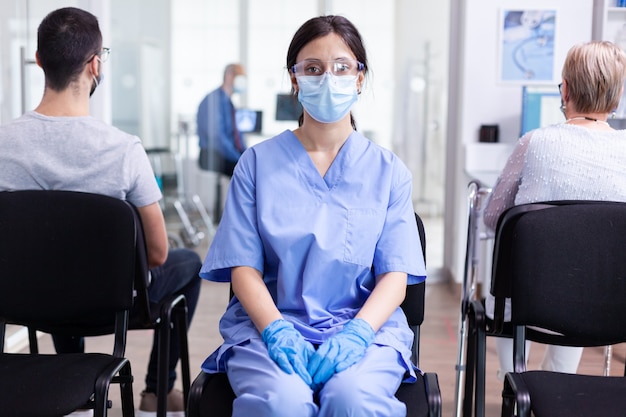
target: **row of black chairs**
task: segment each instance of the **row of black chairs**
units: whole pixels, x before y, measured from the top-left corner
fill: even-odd
[[[122,410],[125,417],[134,415],[131,363],[125,358],[126,336],[128,329],[153,329],[159,333],[158,416],[165,417],[170,332],[173,326],[179,326],[183,388],[190,416],[231,415],[233,395],[225,374],[209,375],[200,373],[190,389],[188,349],[186,336],[187,312],[184,297],[177,297],[152,306],[147,298],[148,270],[141,221],[135,208],[126,202],[101,195],[80,192],[31,190],[0,193],[0,370],[0,410],[10,410],[14,417],[57,417],[80,408],[93,408],[95,417],[104,417],[111,406],[108,394],[110,383],[120,384]],[[38,352],[36,331],[75,336],[115,335],[111,353],[43,354]],[[408,416],[441,416],[441,396],[436,373],[425,373],[413,384],[402,384],[396,396],[407,405]],[[402,306],[414,334],[413,361],[419,366],[419,330],[424,318],[425,284],[408,286],[406,299]],[[20,354],[3,352],[7,325],[20,325],[29,328],[30,354]],[[425,233],[422,221],[416,213],[417,230],[422,241],[422,255],[425,256]]]
[[[626,368],[624,375],[612,377],[605,371],[603,375],[587,375],[527,370],[524,345],[527,340],[548,344],[568,346],[609,346],[626,341],[626,327],[622,323],[626,313],[626,258],[622,253],[626,245],[626,203],[587,201],[555,201],[520,205],[507,210],[499,219],[493,242],[490,292],[495,298],[495,310],[491,319],[485,314],[485,298],[475,293],[477,245],[480,233],[477,223],[485,193],[479,183],[473,182],[469,186],[470,194],[466,272],[461,303],[461,329],[467,327],[459,339],[459,362],[457,366],[456,409],[455,416],[485,416],[486,337],[505,337],[514,339],[513,371],[506,374],[502,395],[502,416],[622,416],[626,407]],[[511,303],[511,321],[505,321],[504,307],[507,297]]]
[[[170,327],[187,325],[184,297],[169,300],[161,306],[151,306],[147,300],[147,265],[141,223],[134,207],[120,200],[92,194],[55,191],[0,192],[0,344],[4,346],[6,324],[25,325],[31,330],[31,354],[0,353],[0,409],[11,410],[14,416],[60,416],[78,408],[93,408],[96,416],[105,416],[111,404],[107,394],[110,383],[120,383],[124,416],[134,415],[131,364],[124,356],[127,329],[150,328],[160,332],[159,391],[166,379]],[[514,338],[514,372],[507,373],[502,395],[502,416],[622,415],[626,405],[626,378],[568,374],[526,370],[523,346],[525,339],[572,346],[604,346],[626,342],[626,327],[621,324],[626,311],[626,259],[621,252],[626,246],[626,203],[563,201],[516,206],[502,215],[496,231],[490,292],[497,298],[493,321],[486,318],[483,299],[464,298],[462,310],[468,323],[464,369],[463,416],[484,416],[485,339],[488,335]],[[200,373],[190,388],[186,331],[181,331],[183,382],[189,417],[230,415],[234,395],[224,374],[209,375]],[[111,354],[92,353],[60,355],[38,354],[34,331],[73,335],[116,334]],[[407,405],[408,416],[441,416],[441,397],[436,373],[425,373],[416,384],[403,384],[396,395]],[[419,330],[424,314],[424,284],[409,287],[403,309],[415,333],[414,362],[419,365]],[[503,321],[503,301],[510,297],[512,313],[510,325]],[[425,232],[420,218],[416,217],[425,255]],[[165,415],[165,405],[160,403],[159,415]]]

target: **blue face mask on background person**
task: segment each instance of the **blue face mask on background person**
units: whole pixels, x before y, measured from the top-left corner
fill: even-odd
[[[324,123],[333,123],[338,121],[345,117],[358,99],[358,94],[356,84],[357,76],[337,76],[327,71],[323,76],[296,76],[299,88],[298,99],[309,115],[319,122]]]
[[[245,92],[247,88],[247,80],[246,76],[242,75],[238,75],[234,77],[233,84],[233,92],[241,94]]]

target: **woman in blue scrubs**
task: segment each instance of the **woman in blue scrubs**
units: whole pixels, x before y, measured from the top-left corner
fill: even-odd
[[[205,372],[226,372],[237,397],[233,404],[233,416],[406,416],[405,405],[393,396],[402,381],[414,381],[416,369],[410,362],[412,334],[400,307],[407,285],[422,282],[426,277],[411,197],[411,174],[398,157],[360,135],[350,110],[362,89],[369,66],[360,34],[350,21],[340,16],[321,16],[305,22],[293,36],[286,58],[293,89],[304,109],[297,130],[284,132],[247,150],[236,165],[222,219],[199,275],[211,281],[230,281],[235,294],[219,324],[225,343],[202,364]]]

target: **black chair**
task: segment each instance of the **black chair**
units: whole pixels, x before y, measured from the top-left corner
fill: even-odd
[[[509,274],[497,276],[499,286],[509,293],[511,300],[511,322],[514,328],[514,372],[506,375],[503,393],[502,416],[509,416],[591,416],[623,416],[626,409],[626,376],[610,376],[572,374],[544,371],[526,371],[524,346],[527,334],[540,328],[554,333],[546,335],[547,343],[566,346],[603,346],[626,342],[626,302],[626,258],[623,252],[626,245],[626,203],[573,201],[523,205],[509,210],[503,220],[503,227],[510,223],[511,235],[506,253]],[[495,322],[501,317],[496,310]]]
[[[0,350],[3,346],[7,324],[27,326],[32,329],[63,334],[73,334],[74,328],[85,323],[114,323],[114,341],[111,354],[97,353],[65,354],[38,354],[0,353],[0,411],[14,417],[58,417],[79,408],[93,408],[96,417],[105,416],[110,405],[108,391],[110,383],[119,383],[121,388],[121,402],[124,416],[134,416],[131,364],[125,356],[127,326],[133,301],[133,284],[135,273],[138,218],[130,205],[118,199],[85,193],[57,191],[0,192]]]
[[[136,208],[131,205],[137,217],[137,236],[134,290],[135,298],[128,325],[128,330],[154,330],[157,334],[158,341],[157,360],[157,417],[166,417],[169,373],[170,345],[172,330],[175,326],[179,331],[179,340],[182,384],[185,401],[188,397],[191,383],[187,332],[188,324],[187,307],[184,295],[177,295],[166,298],[159,303],[151,303],[148,296],[149,274],[147,255],[142,225]],[[113,329],[110,323],[102,326],[87,323],[85,327],[75,327],[75,335],[88,336],[98,336],[112,333]],[[36,335],[34,329],[29,328],[29,337],[31,352],[35,353],[38,351]]]
[[[185,296],[181,294],[166,298],[158,303],[151,303],[148,297],[149,273],[147,255],[143,233],[143,228],[138,236],[140,246],[137,279],[135,287],[137,296],[134,308],[131,312],[131,319],[129,325],[129,330],[153,329],[156,333],[158,338],[157,403],[157,417],[166,417],[170,358],[170,344],[173,328],[178,329],[180,358],[181,378],[185,402],[188,398],[191,382],[190,371],[188,337],[187,333],[188,327],[188,311]]]
[[[188,403],[188,417],[228,417],[232,415],[232,404],[235,396],[225,373],[209,374],[201,372],[192,384]],[[438,380],[436,373],[427,373],[418,376],[417,381],[413,384],[402,384],[396,393],[396,397],[407,405],[407,417],[427,416],[432,417],[441,416],[441,395]],[[419,345],[420,327],[424,319],[425,283],[407,286],[407,294],[402,306],[415,337],[412,352],[412,358],[415,364],[419,366]],[[422,246],[422,254],[425,260],[426,243],[424,226],[420,217],[416,214],[416,220]]]
[[[485,202],[490,190],[482,187],[480,183],[474,181],[469,184],[470,196],[465,276],[461,309],[461,326],[467,324],[467,330],[462,330],[460,344],[465,343],[465,351],[460,347],[459,356],[465,355],[463,364],[457,364],[457,410],[454,415],[484,417],[485,413],[486,369],[486,351],[487,337],[513,338],[513,326],[502,319],[504,313],[505,299],[510,296],[510,287],[503,285],[503,277],[510,275],[510,242],[513,232],[511,219],[525,209],[515,208],[502,214],[499,219],[494,240],[491,273],[490,293],[496,297],[494,316],[501,317],[497,320],[487,317],[485,309],[485,298],[476,293],[476,273],[480,262],[476,247],[479,241],[478,222],[482,214]],[[549,343],[551,339],[545,333],[530,331],[527,339],[541,343]],[[463,390],[459,393],[461,380],[463,379]],[[464,373],[464,378],[458,377],[460,372]]]

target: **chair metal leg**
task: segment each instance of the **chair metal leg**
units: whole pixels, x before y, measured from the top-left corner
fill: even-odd
[[[515,401],[514,394],[509,383],[508,378],[506,378],[504,383],[504,387],[502,393],[502,401],[501,416],[504,417],[508,416],[512,417],[515,416]]]
[[[477,340],[474,320],[468,318],[469,324],[469,330],[467,334],[467,341],[465,367],[465,373],[464,388],[462,400],[462,415],[465,417],[472,417],[472,408],[474,404],[474,397],[475,389],[474,385],[476,374],[476,348]]]
[[[169,373],[169,367],[170,345],[171,331],[170,327],[171,319],[171,311],[168,312],[166,317],[161,316],[161,321],[156,330],[158,333],[158,345],[157,363],[157,388],[156,392],[157,400],[157,417],[166,417],[167,402]]]
[[[484,325],[484,316],[481,322],[480,320],[476,327],[476,378],[475,401],[475,416],[480,417],[485,415],[486,366],[486,333]]]
[[[134,402],[132,386],[133,384],[133,378],[132,373],[131,364],[129,361],[126,366],[121,369],[119,374],[122,412],[123,417],[134,417],[135,410],[134,409]]]
[[[94,417],[106,417],[108,409],[108,390],[111,380],[110,378],[106,378],[102,375],[100,375],[97,380],[95,385],[94,400],[93,404],[94,406]]]
[[[176,326],[180,337],[177,341],[179,348],[185,409],[187,408],[187,402],[191,384],[190,377],[190,363],[188,353],[187,325],[187,307],[185,298],[181,296],[163,308],[160,315],[161,321],[158,327],[155,331],[158,331],[158,351],[157,358],[158,364],[157,379],[157,417],[166,417],[167,402],[170,361],[170,349],[172,326]]]
[[[188,317],[188,312],[186,302],[184,301],[175,306],[174,313],[176,317],[174,322],[178,329],[179,339],[179,346],[181,369],[181,375],[185,406],[185,410],[187,407],[187,403],[189,396],[191,382],[190,371],[189,350],[187,333],[188,325],[187,319]]]
[[[486,357],[486,335],[484,309],[480,300],[471,301],[468,311],[468,325],[465,373],[466,371],[464,390],[462,402],[463,410],[463,416],[468,417],[470,416],[483,417],[485,413]]]
[[[118,363],[110,366],[99,375],[95,382],[94,398],[93,402],[94,412],[94,417],[106,417],[111,404],[108,398],[109,390],[111,383],[120,383],[123,412],[123,417],[134,417],[134,411],[132,387],[133,380],[130,362],[126,359],[122,364]]]

